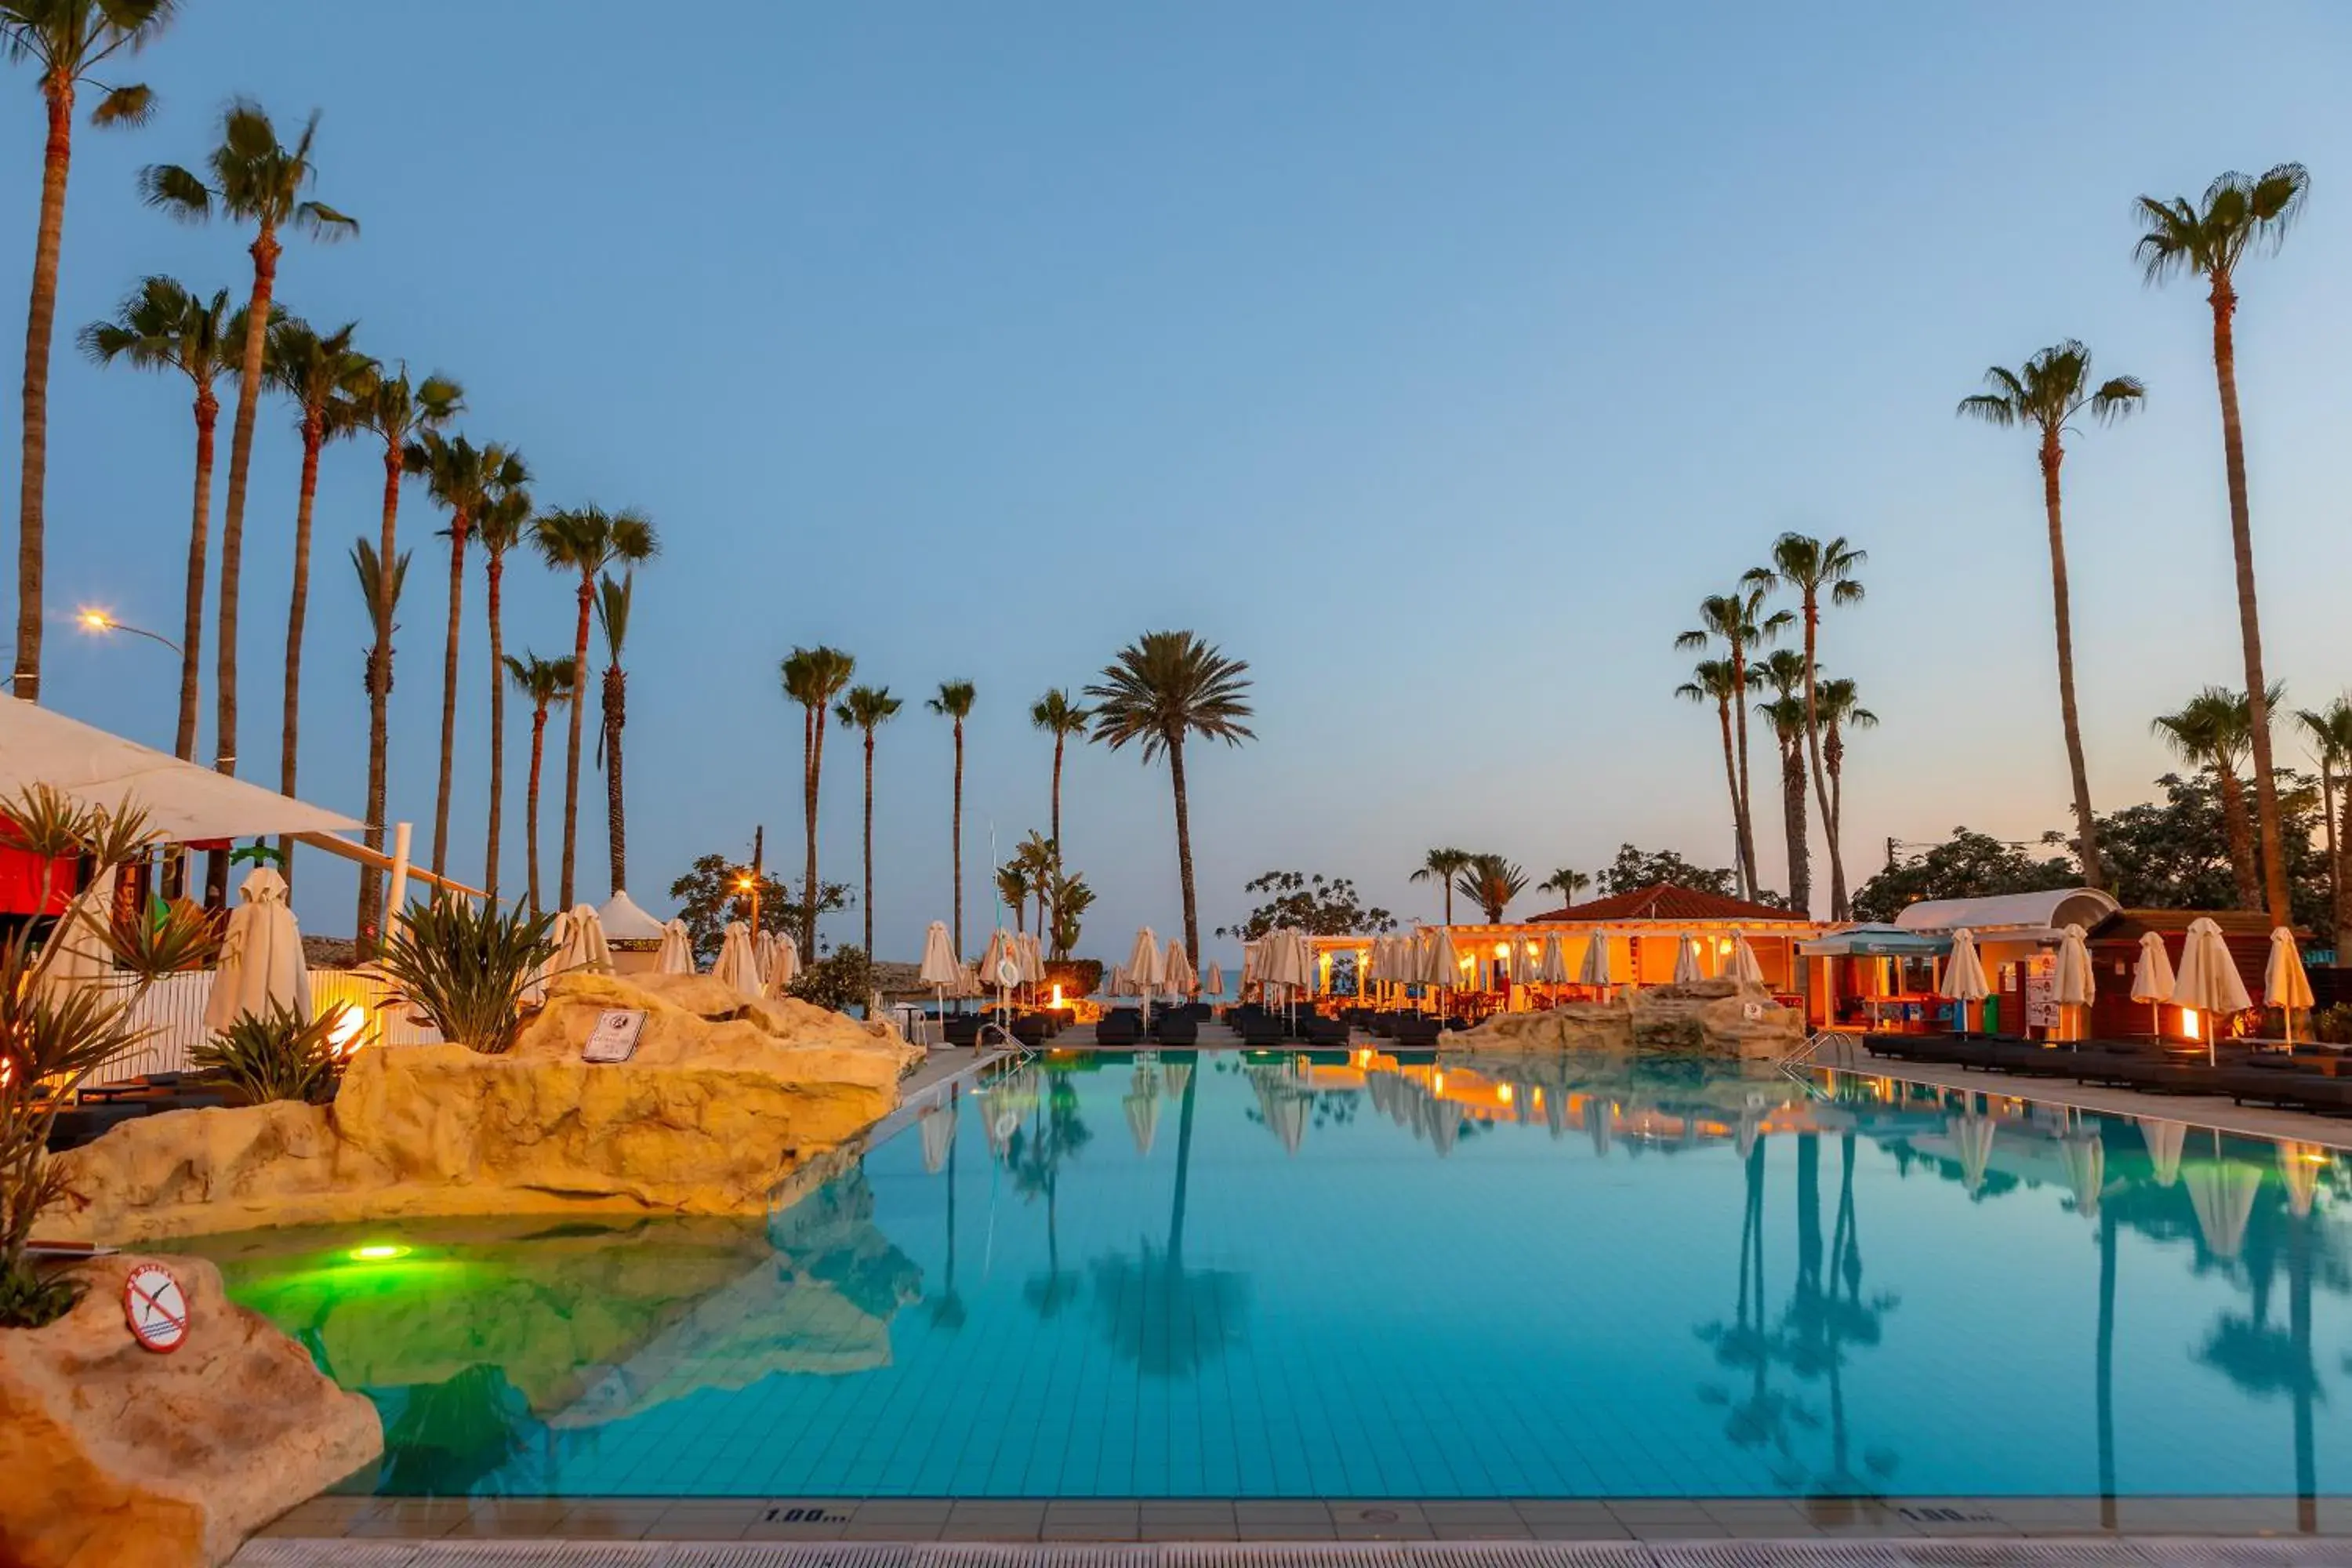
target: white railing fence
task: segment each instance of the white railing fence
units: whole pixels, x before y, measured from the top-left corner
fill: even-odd
[[[172,974],[150,988],[133,1005],[129,1023],[146,1036],[137,1047],[112,1058],[89,1078],[93,1086],[121,1082],[154,1073],[187,1070],[189,1052],[208,1037],[203,1016],[215,974],[211,970]],[[313,1016],[323,1016],[347,1005],[358,1006],[366,1021],[359,1037],[362,1041],[396,1045],[440,1043],[441,1037],[430,1025],[413,1020],[403,1006],[382,1007],[391,992],[380,977],[364,971],[318,969],[309,973]],[[136,984],[127,976],[97,982],[129,992]]]

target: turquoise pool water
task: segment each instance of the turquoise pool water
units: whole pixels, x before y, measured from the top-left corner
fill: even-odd
[[[2334,1152],[1836,1076],[1808,1084],[1688,1063],[1469,1062],[1207,1053],[1058,1058],[948,1096],[801,1202],[758,1223],[432,1223],[215,1238],[234,1293],[296,1334],[331,1375],[378,1403],[391,1451],[356,1487],[397,1494],[1517,1497],[1845,1494],[2352,1493],[2352,1183]]]

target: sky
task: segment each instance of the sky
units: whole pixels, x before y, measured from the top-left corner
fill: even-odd
[[[520,447],[542,503],[641,507],[665,543],[637,585],[626,746],[632,893],[667,917],[668,882],[705,851],[799,863],[799,726],[776,670],[794,645],[833,643],[908,702],[877,742],[875,903],[879,956],[909,959],[949,904],[950,729],[919,703],[948,678],[972,679],[965,829],[967,933],[992,922],[986,863],[1046,821],[1050,746],[1026,711],[1048,686],[1081,687],[1141,631],[1189,627],[1251,667],[1257,741],[1192,755],[1192,825],[1203,931],[1246,913],[1245,879],[1276,867],[1341,876],[1402,918],[1434,918],[1437,896],[1406,876],[1439,843],[1594,871],[1625,841],[1727,865],[1729,825],[1714,714],[1673,699],[1693,659],[1672,641],[1783,529],[1846,536],[1869,552],[1866,601],[1828,616],[1821,653],[1883,721],[1848,750],[1845,851],[1858,884],[1893,838],[1933,840],[1958,824],[2023,839],[2068,821],[2038,479],[2029,438],[1953,417],[1985,370],[2072,335],[2149,389],[2144,416],[2075,440],[2064,470],[2082,709],[2100,807],[2145,799],[2168,763],[2147,724],[2206,683],[2242,684],[2204,290],[2141,284],[2131,200],[2294,159],[2313,170],[2308,212],[2281,253],[2245,267],[2237,344],[2270,674],[2313,705],[2352,683],[2339,624],[2352,543],[2344,518],[2352,120],[2341,89],[2352,16],[2326,5],[1969,7],[1332,4],[709,5],[677,28],[607,0],[414,0],[399,9],[196,0],[131,68],[163,95],[150,126],[77,136],[50,389],[47,702],[168,749],[177,665],[162,647],[76,632],[78,605],[176,632],[194,445],[185,383],[84,363],[71,337],[149,272],[244,292],[248,235],[173,224],[135,199],[142,163],[199,161],[230,94],[251,94],[289,127],[320,109],[316,195],[361,220],[347,244],[289,240],[278,297],[316,324],[358,319],[365,350],[464,383],[467,435]],[[323,462],[304,687],[302,795],[356,816],[364,805],[363,606],[344,554],[378,523],[380,461],[347,446]],[[1066,769],[1066,858],[1099,892],[1080,951],[1116,957],[1139,924],[1181,929],[1167,773],[1133,752],[1076,747]],[[284,407],[263,409],[247,521],[240,659],[246,773],[273,784],[299,448]],[[391,805],[429,855],[447,562],[439,516],[412,482],[400,525],[416,553],[398,638]],[[488,682],[478,563],[468,568],[451,872],[481,870]],[[22,215],[0,263],[0,301],[25,298],[40,163],[39,101],[22,68],[0,140],[0,211]],[[854,735],[828,746],[820,849],[826,876],[857,881],[861,792]],[[527,560],[508,574],[509,649],[569,647],[570,588]],[[329,867],[297,879],[306,931],[348,933],[352,879]],[[509,703],[506,890],[520,889],[526,710]],[[1784,885],[1773,752],[1759,737],[1758,833],[1766,884]],[[602,778],[583,778],[583,892],[605,896]],[[562,758],[551,753],[544,856],[552,876]]]

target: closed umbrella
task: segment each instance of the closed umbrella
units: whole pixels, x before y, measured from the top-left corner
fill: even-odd
[[[1024,984],[1034,986],[1042,983],[1046,973],[1039,937],[1034,933],[1025,933],[1019,938],[1016,945]]]
[[[1165,957],[1154,931],[1148,926],[1138,931],[1127,964],[1129,977],[1140,994],[1143,1016],[1149,1019],[1151,994],[1158,989],[1163,978]]]
[[[263,1017],[274,1011],[290,1011],[307,1021],[310,1016],[310,986],[297,921],[287,903],[288,887],[280,873],[267,865],[250,871],[239,887],[241,904],[228,918],[223,946],[205,1009],[206,1030],[218,1033],[247,1014]]]
[[[555,947],[526,994],[526,1000],[536,1005],[544,1002],[547,984],[559,976],[575,973],[612,974],[614,966],[595,908],[581,903],[557,915],[551,934]]]
[[[93,878],[91,884],[71,902],[47,939],[56,950],[46,958],[41,983],[49,994],[60,1003],[71,990],[85,983],[103,978],[113,972],[113,957],[103,934],[110,923],[115,881],[115,872],[110,868]]]
[[[2063,928],[2058,947],[2053,982],[2053,1002],[2061,1007],[2088,1010],[2095,997],[2095,983],[2083,926],[2072,922]],[[2075,1037],[2089,1033],[2085,1026]]]
[[[1953,932],[1952,946],[1943,966],[1937,994],[1955,1002],[1958,1034],[1968,1034],[1968,1006],[1971,1002],[1981,1003],[1990,992],[1971,930],[1961,928]]]
[[[919,1122],[924,1167],[928,1174],[940,1174],[944,1168],[956,1134],[958,1109],[957,1100],[951,1097],[923,1110]]]
[[[774,939],[772,955],[767,966],[761,972],[771,996],[782,997],[801,973],[802,957],[795,939],[788,933],[777,933]]]
[[[763,989],[748,926],[741,921],[728,922],[722,931],[721,945],[710,973],[712,978],[749,997],[759,998],[763,994]]]
[[[1432,986],[1449,990],[1460,984],[1460,961],[1452,940],[1449,928],[1438,927],[1430,934],[1423,981]]]
[[[2147,1117],[2136,1117],[2149,1153],[2154,1179],[2159,1187],[2171,1188],[2179,1181],[2187,1125],[2174,1121]]]
[[[1672,983],[1681,986],[1695,984],[1704,978],[1698,939],[1691,933],[1684,931],[1678,939]]]
[[[2264,984],[2264,1005],[2282,1009],[2284,1016],[2287,1046],[2291,1055],[2294,1048],[2293,1018],[2295,1009],[2308,1009],[2314,1005],[2315,996],[2291,931],[2282,926],[2272,932]]]
[[[2320,1169],[2328,1160],[2327,1154],[2318,1146],[2293,1141],[2279,1141],[2276,1144],[2277,1161],[2291,1215],[2297,1218],[2306,1217],[2310,1214],[2315,1196]]]
[[[942,1015],[948,988],[958,984],[961,977],[961,965],[953,950],[946,922],[934,921],[928,926],[919,972],[919,983],[932,987]]]
[[[1205,990],[1212,998],[1222,998],[1225,988],[1225,977],[1221,964],[1213,962],[1209,965]]]
[[[1198,976],[1185,952],[1181,942],[1171,939],[1166,951],[1162,984],[1166,994],[1172,1000],[1180,1003],[1190,997],[1198,988]]]
[[[1156,1080],[1145,1087],[1138,1087],[1123,1097],[1122,1103],[1135,1149],[1139,1157],[1149,1157],[1155,1142],[1162,1099],[1159,1092]]]
[[[2247,1225],[2263,1178],[2260,1166],[2219,1158],[2192,1164],[2185,1173],[2196,1225],[2209,1252],[2222,1261],[2235,1260],[2242,1249]]]
[[[1565,960],[1563,945],[1558,933],[1554,932],[1546,935],[1538,973],[1540,982],[1549,986],[1563,985],[1569,982],[1569,973]]]
[[[751,944],[755,972],[764,979],[773,966],[776,952],[776,934],[763,928],[752,932]]]
[[[1991,1118],[1971,1111],[1959,1116],[1953,1127],[1953,1135],[1961,1164],[1964,1188],[1972,1197],[1979,1193],[1984,1184],[1996,1133],[1996,1124]]]
[[[656,973],[667,974],[684,974],[695,973],[690,934],[683,920],[674,919],[664,927],[660,944],[656,956]]]
[[[1282,987],[1286,1000],[1307,982],[1311,959],[1304,939],[1294,940],[1294,932],[1277,929],[1263,940],[1259,955],[1261,985]]]
[[[2078,1214],[2085,1218],[2096,1218],[2105,1179],[2104,1141],[2095,1132],[2081,1131],[2066,1134],[2061,1141],[2061,1158]]]
[[[1609,934],[1604,929],[1591,932],[1578,974],[1578,983],[1582,985],[1600,988],[1605,996],[1612,983]]]
[[[2160,1037],[2160,1005],[2173,1000],[2176,985],[2174,972],[2162,935],[2153,931],[2145,932],[2139,940],[2139,956],[2132,974],[2130,999],[2151,1005],[2151,1037]]]
[[[1727,976],[1743,987],[1764,989],[1767,984],[1759,958],[1744,931],[1735,930],[1732,935],[1732,947],[1723,972]]]
[[[2178,1005],[2203,1014],[2225,1015],[2247,1009],[2252,1003],[2218,924],[2207,916],[2192,921],[2185,938],[2182,960],[2175,981],[2174,1000]],[[2208,1018],[2202,1029],[2209,1049],[2209,1062],[2215,1058],[2214,1037],[2219,1026],[2218,1018]]]

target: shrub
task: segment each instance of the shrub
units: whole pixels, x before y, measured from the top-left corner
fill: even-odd
[[[846,945],[803,969],[788,988],[791,995],[828,1009],[845,1013],[853,1007],[865,1007],[872,998],[874,984],[872,965],[864,949]]]
[[[386,942],[378,963],[394,993],[382,1007],[413,1006],[431,1021],[446,1040],[463,1044],[481,1054],[502,1054],[510,1048],[521,1026],[522,998],[556,949],[551,937],[554,916],[504,912],[492,906],[478,910],[468,900],[453,899],[411,904]]]
[[[250,1104],[279,1100],[320,1104],[333,1099],[341,1066],[330,1039],[335,1018],[332,1013],[310,1020],[295,1009],[274,1005],[267,1015],[245,1014],[190,1053],[190,1064],[207,1076],[232,1087]]]

